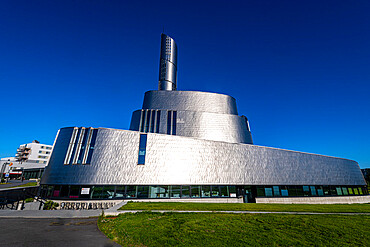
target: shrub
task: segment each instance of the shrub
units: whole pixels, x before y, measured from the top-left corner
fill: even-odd
[[[60,205],[59,204],[50,200],[48,201],[46,201],[44,205],[43,210],[53,210],[58,209],[56,208]]]

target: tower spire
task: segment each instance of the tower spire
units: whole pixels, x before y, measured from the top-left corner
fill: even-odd
[[[177,90],[177,46],[174,40],[169,36],[163,33],[161,35],[161,43],[160,58],[159,79],[158,90]]]

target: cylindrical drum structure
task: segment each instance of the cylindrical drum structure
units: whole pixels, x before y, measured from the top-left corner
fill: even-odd
[[[161,45],[160,58],[160,62],[159,81],[158,90],[177,90],[177,46],[174,40],[170,37],[162,33],[161,36]]]

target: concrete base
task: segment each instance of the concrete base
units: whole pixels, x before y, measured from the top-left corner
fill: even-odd
[[[347,196],[325,197],[291,197],[281,198],[283,197],[277,198],[256,198],[256,203],[270,203],[291,204],[343,204],[364,203],[370,203],[370,195],[366,195],[368,196]]]

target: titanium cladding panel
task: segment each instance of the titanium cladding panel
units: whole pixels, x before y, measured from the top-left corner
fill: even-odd
[[[104,184],[149,185],[204,184],[245,185],[366,185],[358,165],[355,161],[337,158],[245,144],[236,144],[203,140],[184,137],[156,134],[148,134],[145,165],[137,165],[140,133],[135,131],[117,130],[99,128],[91,163],[90,165],[62,165],[71,134],[71,128],[62,128],[59,133],[50,162],[42,179],[42,184]]]
[[[174,40],[170,37],[162,33],[161,36],[161,43],[160,58],[159,81],[158,90],[177,90],[177,46]]]
[[[183,111],[208,112],[223,114],[229,114],[238,115],[235,99],[228,95],[214,93],[191,91],[149,91],[145,93],[142,109],[162,109]]]

